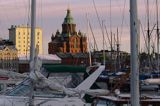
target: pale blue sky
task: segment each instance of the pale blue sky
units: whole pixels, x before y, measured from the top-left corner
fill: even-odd
[[[90,14],[89,15],[89,18],[92,24],[93,30],[96,37],[96,39],[100,50],[102,47],[102,35],[98,22],[93,4],[93,0],[37,0],[37,26],[39,26],[43,28],[43,38],[44,54],[48,53],[48,43],[50,40],[51,34],[56,32],[58,28],[61,32],[61,25],[66,14],[66,10],[68,6],[69,3],[70,5],[71,11],[74,18],[74,20],[77,25],[77,32],[79,29],[83,32],[86,33],[87,25],[86,17],[86,13]],[[8,38],[8,28],[12,25],[16,25],[27,24],[28,18],[29,0],[0,0],[0,37],[4,38]],[[111,7],[112,13],[111,12],[112,23],[112,27],[113,33],[116,33],[116,28],[118,27],[120,31],[121,39],[121,50],[129,51],[130,38],[129,37],[129,0],[115,0],[111,0],[112,8]],[[110,28],[110,0],[95,0],[95,1],[101,20],[105,20],[105,23],[109,32]],[[139,17],[143,26],[145,30],[146,28],[146,10],[145,8],[146,0],[138,0],[138,7]],[[149,0],[151,5],[150,7],[151,17],[150,15],[151,21],[151,28],[155,22],[155,4],[154,6],[155,0]],[[124,13],[124,20],[123,27],[120,26],[122,26],[122,22],[123,10],[125,1],[126,1],[126,3]],[[107,50],[108,48],[109,50],[109,44],[108,46]],[[144,44],[144,42],[141,43]]]

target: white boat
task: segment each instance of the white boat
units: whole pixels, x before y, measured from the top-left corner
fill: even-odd
[[[35,25],[36,15],[35,17],[36,11],[36,0],[32,0],[32,8],[31,17],[32,15],[31,22],[31,40],[30,63],[30,72],[29,76],[14,88],[11,90],[7,92],[2,96],[0,96],[0,106],[83,106],[88,105],[88,104],[84,102],[83,98],[86,93],[91,94],[101,94],[108,91],[100,90],[90,90],[90,88],[104,69],[105,69],[105,66],[100,66],[87,78],[80,84],[75,88],[67,88],[57,82],[48,79],[40,72],[42,68],[41,66],[41,62],[38,57],[38,50],[36,50],[34,46],[35,42],[34,31],[35,33]]]

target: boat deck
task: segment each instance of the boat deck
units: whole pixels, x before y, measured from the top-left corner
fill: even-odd
[[[117,106],[128,106],[132,105],[130,103],[130,94],[118,94],[120,95],[106,96],[101,96],[95,97],[94,101],[93,105],[94,103],[94,106],[112,106],[110,105]],[[160,96],[154,95],[141,95],[141,97],[140,102],[141,106],[159,106],[160,104]]]

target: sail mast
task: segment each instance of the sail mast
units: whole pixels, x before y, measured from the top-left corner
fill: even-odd
[[[92,66],[92,60],[91,57],[92,59],[91,52],[91,46],[90,41],[89,28],[89,23],[90,25],[89,21],[88,14],[86,14],[87,24],[87,32],[88,38],[87,36],[88,47],[89,59],[89,65]]]
[[[105,63],[106,58],[105,53],[105,43],[104,30],[104,21],[102,21],[102,29],[103,41],[103,65],[105,65],[106,61]]]
[[[139,74],[138,59],[138,49],[139,51],[138,47],[140,47],[136,45],[138,45],[138,32],[137,28],[138,28],[137,7],[137,0],[130,0],[130,29],[131,27],[130,31],[131,37],[130,36],[131,40],[131,82],[130,86],[131,90],[131,106],[140,106],[139,95]]]
[[[158,14],[159,16],[158,11],[158,0],[156,0],[156,8],[157,22],[157,69],[159,73],[159,26],[158,17],[159,19]]]
[[[119,71],[120,67],[120,50],[119,37],[119,32],[117,27],[117,45],[116,43],[117,47],[117,68]]]
[[[30,53],[30,61],[33,61],[34,60],[35,52],[35,34],[36,20],[36,0],[32,0],[31,11],[31,40]]]
[[[36,0],[32,0],[31,4],[32,2],[31,7],[31,37],[30,52],[30,62],[34,61],[35,51],[35,35],[36,21]],[[29,100],[29,106],[34,106],[33,100],[34,96],[34,83],[32,79],[31,80],[30,94],[29,97],[30,95]],[[32,65],[30,63],[30,72],[34,70],[32,70]]]
[[[150,50],[150,38],[151,40],[150,35],[150,27],[149,14],[149,1],[147,0],[147,27],[148,27],[147,31],[148,45],[147,50],[148,48],[148,56],[149,68],[151,71],[151,63]]]

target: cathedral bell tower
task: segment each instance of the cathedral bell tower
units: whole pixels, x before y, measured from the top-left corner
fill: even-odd
[[[71,10],[69,9],[67,9],[67,13],[65,19],[64,17],[64,21],[62,25],[62,34],[64,37],[68,37],[72,35],[76,35],[77,34],[76,31],[76,24],[75,24],[72,16],[71,15]]]

